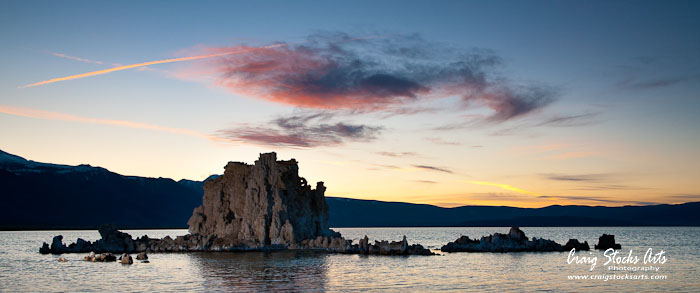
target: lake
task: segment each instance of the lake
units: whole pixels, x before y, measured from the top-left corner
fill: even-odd
[[[37,252],[43,242],[50,242],[53,236],[62,234],[65,242],[73,242],[79,237],[91,241],[99,239],[98,231],[0,231],[0,291],[240,291],[317,290],[340,291],[368,290],[405,291],[433,291],[437,290],[478,291],[548,290],[557,291],[610,290],[633,291],[700,291],[700,227],[598,227],[572,228],[524,227],[527,237],[547,238],[563,244],[570,238],[588,241],[592,248],[601,234],[614,234],[622,249],[616,259],[618,271],[608,270],[612,264],[603,265],[608,259],[602,251],[578,252],[574,256],[586,257],[587,263],[568,263],[569,252],[527,253],[442,253],[438,256],[371,256],[302,252],[174,253],[149,253],[150,264],[137,262],[132,265],[122,265],[118,263],[95,263],[82,261],[83,254],[63,254],[69,262],[57,262],[58,255],[42,255]],[[345,237],[356,241],[367,234],[371,240],[400,240],[404,234],[410,243],[419,243],[433,250],[464,235],[474,238],[497,232],[507,233],[508,227],[482,228],[335,228]],[[187,235],[187,229],[175,230],[124,230],[135,238],[146,234],[151,237]],[[663,251],[664,263],[645,262],[645,253],[651,248],[654,256]],[[631,250],[638,260],[636,264],[626,263]],[[590,260],[598,258],[592,272]]]

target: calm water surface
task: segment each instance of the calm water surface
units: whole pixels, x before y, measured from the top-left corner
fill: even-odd
[[[358,290],[425,291],[447,290],[466,291],[542,290],[547,291],[617,290],[626,291],[700,291],[700,227],[612,227],[594,228],[522,228],[529,237],[542,237],[563,243],[570,238],[586,240],[592,245],[602,233],[614,234],[623,247],[621,254],[627,256],[630,250],[639,258],[638,264],[620,264],[621,267],[659,266],[659,272],[610,271],[604,264],[607,259],[602,252],[582,253],[576,255],[598,258],[596,267],[591,272],[589,264],[567,264],[568,253],[445,253],[440,256],[364,256],[302,252],[246,253],[149,253],[150,263],[137,263],[129,265],[83,262],[81,254],[66,254],[67,262],[57,262],[58,255],[39,255],[38,250],[42,242],[51,240],[54,235],[63,234],[65,242],[71,242],[80,237],[87,240],[99,239],[98,231],[22,231],[0,232],[0,291],[239,291],[316,290],[345,291]],[[411,243],[420,243],[434,249],[464,234],[473,238],[497,232],[505,233],[509,228],[338,228],[344,237],[357,240],[365,235],[373,239],[399,240],[405,234]],[[610,275],[643,275],[666,278],[658,280],[570,280],[569,275],[597,276]],[[186,235],[187,230],[127,230],[134,237],[146,235],[153,237]],[[665,264],[643,264],[643,257],[649,247],[656,253],[663,250],[667,260]]]

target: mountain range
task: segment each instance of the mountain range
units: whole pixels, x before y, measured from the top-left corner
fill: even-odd
[[[35,229],[94,229],[104,223],[112,223],[123,229],[134,228],[185,228],[194,208],[201,205],[204,181],[184,180],[176,181],[166,178],[152,178],[120,175],[103,168],[86,165],[73,166],[34,162],[0,150],[0,198],[5,208],[0,215],[0,230]],[[620,207],[588,206],[551,206],[540,208],[524,208],[497,206],[466,206],[447,208],[430,205],[330,197],[326,197],[330,213],[330,227],[397,227],[462,226],[694,226],[700,226],[700,202],[671,205],[628,206]]]
[[[179,228],[186,227],[186,223],[194,208],[201,204],[203,182],[186,180],[175,181],[167,178],[150,178],[120,175],[103,168],[86,165],[71,166],[33,162],[0,150],[0,192],[4,210],[0,215],[0,229],[90,229],[98,227],[102,223],[113,223],[126,228]]]

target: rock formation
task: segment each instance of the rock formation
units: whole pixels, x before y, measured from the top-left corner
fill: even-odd
[[[614,235],[603,234],[603,235],[599,237],[599,239],[598,244],[595,245],[595,249],[602,250],[606,250],[610,248],[619,250],[620,248],[621,250],[621,245],[616,243],[615,244],[615,240]]]
[[[491,235],[482,237],[481,240],[471,239],[466,236],[462,236],[454,242],[450,242],[446,245],[442,246],[441,251],[446,252],[539,252],[562,251],[567,251],[573,248],[577,250],[591,250],[587,242],[581,243],[575,239],[571,239],[563,246],[551,240],[533,237],[531,241],[519,227],[511,227],[508,234],[495,233]]]
[[[204,187],[203,205],[195,209],[188,223],[190,232],[194,235],[206,235],[207,242],[201,244],[206,249],[209,245],[224,250],[234,248],[251,249],[260,248],[283,248],[294,247],[303,240],[316,238],[320,236],[339,236],[328,228],[328,208],[324,196],[325,188],[322,182],[318,182],[313,190],[304,178],[298,175],[298,165],[294,159],[287,161],[277,161],[275,153],[261,154],[254,165],[236,162],[230,162],[226,165],[224,175],[207,181]]]
[[[86,241],[80,238],[74,243],[67,246],[63,243],[63,236],[59,235],[54,237],[51,245],[44,243],[39,252],[43,254],[80,253],[92,252],[101,253],[105,252],[114,253],[144,251],[154,242],[159,240],[152,240],[145,236],[134,240],[129,234],[118,231],[116,227],[112,225],[102,225],[98,230],[102,238],[94,242]]]
[[[433,253],[419,244],[409,245],[404,234],[402,241],[392,242],[384,241],[377,241],[373,244],[370,244],[367,236],[364,237],[357,246],[353,246],[352,248],[358,251],[351,253],[366,254],[391,255],[432,255]]]
[[[190,234],[174,238],[151,239],[146,236],[135,239],[110,225],[103,225],[99,230],[102,239],[92,243],[79,238],[76,243],[65,246],[60,235],[55,237],[51,245],[45,242],[39,251],[43,254],[92,252],[129,253],[149,251],[155,252],[206,251],[233,251],[297,249],[318,250],[340,253],[402,255],[417,254],[433,254],[419,244],[409,245],[406,238],[399,242],[377,241],[370,245],[366,237],[357,245],[328,228],[328,208],[324,196],[325,188],[322,181],[317,183],[315,189],[310,188],[305,178],[298,176],[298,164],[294,159],[287,161],[277,161],[275,153],[261,154],[259,159],[252,165],[236,162],[228,162],[223,175],[206,181],[204,185],[203,204],[195,209],[188,222]]]

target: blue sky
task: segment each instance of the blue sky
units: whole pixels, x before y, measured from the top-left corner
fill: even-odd
[[[0,10],[0,107],[0,149],[35,160],[71,164],[89,163],[128,175],[199,179],[218,172],[228,160],[252,161],[261,152],[276,151],[281,159],[294,157],[302,162],[302,174],[312,180],[326,180],[330,195],[428,203],[450,206],[464,204],[497,204],[539,206],[556,203],[621,205],[654,202],[679,202],[700,194],[700,168],[690,163],[700,158],[699,114],[700,104],[700,4],[696,1],[415,1],[292,2],[156,1],[140,2],[70,1],[5,1]],[[417,35],[434,55],[449,49],[457,56],[477,51],[500,60],[494,68],[484,69],[491,86],[546,88],[552,101],[532,105],[520,114],[496,122],[476,121],[474,117],[489,117],[495,109],[488,98],[475,97],[476,104],[453,92],[427,99],[424,92],[410,99],[389,100],[406,107],[442,110],[400,115],[380,109],[349,115],[345,105],[335,104],[312,105],[256,95],[259,86],[244,89],[222,86],[221,64],[238,64],[246,60],[221,58],[163,64],[25,88],[26,84],[129,64],[189,56],[244,46],[256,48],[282,43],[292,51],[309,44],[309,35],[343,34],[370,41],[359,45],[401,44],[401,39]],[[314,145],[291,145],[260,138],[261,130],[269,131],[277,119],[319,114],[341,128],[315,127],[331,122],[311,120],[306,131],[337,131]],[[103,120],[116,120],[181,129],[222,138],[219,142],[171,132],[105,124]],[[267,72],[264,78],[288,77],[287,73]],[[426,85],[436,89],[443,81],[430,79]],[[223,135],[221,129],[234,131],[236,139]],[[82,117],[69,119],[46,112]],[[254,54],[245,58],[273,58]],[[27,110],[46,111],[30,115]],[[102,119],[98,123],[81,118]]]

